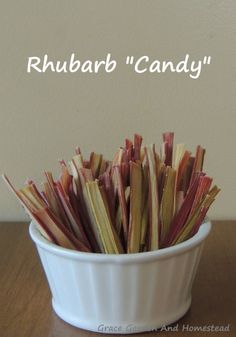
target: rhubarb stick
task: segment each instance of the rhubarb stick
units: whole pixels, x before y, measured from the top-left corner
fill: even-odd
[[[141,231],[142,209],[142,170],[141,163],[130,162],[130,215],[129,226],[128,241],[128,245],[127,249],[128,253],[135,253],[139,252],[140,248],[141,236]]]
[[[154,145],[150,146],[146,148],[146,153],[148,161],[149,173],[149,218],[150,222],[149,239],[149,249],[151,250],[155,250],[159,248],[159,211],[158,190],[158,186],[157,165]]]
[[[169,232],[171,222],[174,214],[175,200],[175,183],[176,171],[170,167],[167,167],[166,173],[166,177],[165,182],[163,194],[160,207],[160,211],[161,231],[161,239],[162,243],[165,240],[166,236]]]
[[[86,186],[92,210],[96,223],[97,229],[103,245],[103,249],[105,253],[110,254],[115,254],[122,253],[123,251],[121,244],[117,244],[117,241],[112,228],[112,224],[101,194],[97,181],[87,181]]]
[[[127,243],[128,233],[128,226],[127,209],[126,205],[125,192],[123,183],[119,166],[115,166],[114,169],[114,176],[115,184],[118,194],[119,203],[120,207],[122,221],[123,227],[123,231],[124,235],[125,243]]]

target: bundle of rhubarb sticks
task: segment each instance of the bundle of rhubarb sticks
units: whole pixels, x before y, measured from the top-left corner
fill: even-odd
[[[184,144],[173,145],[174,133],[164,133],[160,153],[155,150],[155,145],[142,146],[142,136],[135,134],[133,141],[126,139],[124,147],[120,148],[112,161],[105,160],[103,155],[92,152],[88,161],[84,159],[78,147],[75,155],[67,166],[64,161],[60,161],[61,169],[61,174],[58,180],[54,180],[51,172],[45,172],[45,180],[42,191],[38,189],[32,180],[28,180],[23,188],[19,190],[15,189],[5,174],[3,178],[19,200],[32,220],[36,223],[39,231],[46,239],[62,247],[81,251],[112,254],[127,253],[134,253],[157,250],[183,242],[196,234],[219,190],[218,186],[211,187],[213,180],[202,171],[205,151],[201,146],[197,146],[195,156],[185,149]]]

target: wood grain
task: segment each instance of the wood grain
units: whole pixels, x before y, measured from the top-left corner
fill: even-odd
[[[50,294],[42,268],[35,248],[28,235],[28,224],[22,223],[0,223],[0,337],[60,337],[95,336],[95,334],[72,327],[58,318],[51,309]],[[214,223],[213,229],[206,243],[193,289],[193,300],[191,308],[188,312],[178,323],[178,332],[153,332],[140,335],[155,336],[184,336],[189,334],[193,337],[207,335],[203,332],[183,332],[182,327],[187,324],[191,326],[218,325],[225,325],[230,324],[230,333],[214,332],[207,334],[211,336],[236,336],[236,221],[219,221]]]

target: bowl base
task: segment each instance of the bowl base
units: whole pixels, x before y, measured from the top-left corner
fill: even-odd
[[[164,319],[159,318],[154,322],[148,322],[143,323],[141,322],[129,324],[119,324],[119,321],[115,324],[101,322],[91,321],[92,320],[87,321],[78,317],[73,317],[70,315],[59,306],[55,302],[52,298],[52,306],[55,313],[64,321],[78,328],[86,330],[100,333],[115,334],[131,334],[135,333],[148,332],[158,330],[165,326],[167,326],[174,323],[184,316],[189,309],[191,305],[191,296],[189,299],[180,307],[178,311],[172,314],[167,318],[162,318]]]

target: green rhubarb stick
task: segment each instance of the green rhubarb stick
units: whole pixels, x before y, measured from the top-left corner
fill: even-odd
[[[146,153],[148,161],[149,171],[149,218],[150,222],[149,239],[149,250],[154,251],[152,250],[157,250],[159,247],[159,211],[158,188],[158,183],[157,166],[156,155],[154,145],[150,145],[152,146],[146,147]]]
[[[175,200],[175,185],[176,171],[172,168],[167,166],[165,181],[162,198],[160,207],[160,211],[161,233],[161,242],[165,242],[164,241],[166,237],[169,232],[171,222],[174,214]]]
[[[103,246],[104,252],[108,254],[118,254],[123,252],[121,244],[117,243],[117,237],[114,233],[114,228],[113,230],[111,220],[110,218],[100,190],[97,181],[87,181],[86,186],[92,211],[96,222],[97,230],[101,239]]]
[[[130,162],[130,215],[129,226],[128,241],[128,245],[127,249],[128,253],[137,253],[140,251],[141,231],[142,209],[142,168],[141,163]]]
[[[92,171],[94,178],[98,178],[98,177],[100,170],[101,164],[103,159],[103,155],[102,154],[98,154],[94,152],[92,152],[90,156],[90,168]]]
[[[116,188],[118,193],[119,205],[120,208],[119,208],[121,216],[122,223],[125,243],[127,243],[128,235],[128,225],[127,208],[125,196],[125,191],[124,186],[121,175],[120,168],[119,166],[115,166],[114,169],[114,179]]]
[[[97,223],[95,218],[90,199],[87,187],[87,183],[93,181],[93,178],[91,170],[83,168],[78,170],[80,181],[82,188],[82,194],[84,202],[86,208],[86,212],[89,218],[89,221],[91,225],[91,229],[95,238],[97,244],[101,252],[105,252],[103,242],[97,227]]]
[[[142,202],[142,211],[141,230],[141,240],[140,238],[141,249],[142,251],[143,247],[148,243],[146,242],[148,223],[148,186],[149,182],[148,175],[148,168],[147,164],[143,164],[143,183]]]

